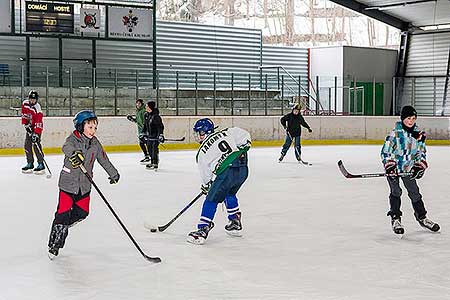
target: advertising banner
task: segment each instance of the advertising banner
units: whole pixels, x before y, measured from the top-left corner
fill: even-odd
[[[101,17],[100,10],[98,9],[93,9],[81,8],[80,11],[80,32],[99,33],[100,31],[100,26],[101,22],[100,15]]]
[[[112,38],[141,39],[152,40],[152,10],[148,9],[108,7],[108,36]]]

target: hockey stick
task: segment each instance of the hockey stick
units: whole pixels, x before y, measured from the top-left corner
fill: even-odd
[[[185,140],[185,137],[181,137],[183,138],[165,138],[164,141],[175,142],[180,142]],[[157,138],[147,138],[146,141],[159,141],[159,139]]]
[[[356,174],[352,174],[347,171],[343,164],[342,160],[338,160],[338,166],[342,174],[347,178],[365,178],[384,177],[394,177],[398,176],[402,177],[406,176],[410,176],[413,174],[407,172],[403,173],[399,173],[395,175],[389,175],[383,172],[384,173],[376,173]]]
[[[104,196],[98,187],[93,180],[93,179],[88,173],[84,166],[82,164],[79,166],[81,170],[86,176],[90,182],[95,188],[109,209],[121,226],[122,228],[126,233],[137,249],[145,259],[153,263],[158,263],[162,260],[158,257],[151,257],[145,254],[127,229],[113,209]]]
[[[152,232],[158,232],[156,231],[162,232],[168,228],[174,221],[192,206],[203,194],[203,192],[201,192],[188,204],[171,220],[166,224],[162,226],[158,226],[157,228],[150,226],[144,226],[147,228]]]
[[[42,149],[38,143],[33,143],[39,151],[43,159],[43,162],[48,172],[48,174],[46,176],[47,179],[49,179],[53,176],[52,175],[50,168],[49,168],[47,163],[44,157],[44,155]]]
[[[292,137],[288,131],[286,130],[287,135],[290,137],[291,141],[291,143],[294,142],[294,150],[297,155],[295,156],[299,157],[298,161],[305,165],[311,166],[312,164],[306,161],[305,161],[301,158],[301,154],[300,154],[298,149],[296,148],[294,139]]]

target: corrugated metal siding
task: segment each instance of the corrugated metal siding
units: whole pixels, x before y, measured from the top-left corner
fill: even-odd
[[[213,88],[213,73],[216,72],[217,88],[230,87],[232,73],[234,73],[235,88],[248,88],[249,80],[247,74],[251,74],[251,88],[261,88],[259,65],[282,65],[296,78],[301,74],[303,86],[307,86],[306,80],[308,65],[307,49],[300,48],[264,46],[261,58],[261,30],[187,23],[159,21],[157,27],[158,65],[161,87],[175,87],[175,72],[179,70],[180,88],[194,88],[194,72],[199,72],[199,88]],[[150,86],[152,82],[152,44],[145,42],[98,40],[97,45],[97,87],[109,87],[114,85],[115,69],[118,69],[118,86],[135,86],[136,70],[138,70],[140,86]],[[85,62],[91,58],[92,44],[90,40],[70,39],[63,39],[63,84],[67,87],[68,69],[73,68],[74,86],[92,86],[92,78],[91,65]],[[12,65],[20,65],[19,57],[25,57],[25,37],[0,37],[0,59],[5,63]],[[57,85],[58,60],[42,60],[32,59],[31,64],[31,83],[45,86],[45,68],[49,65],[51,84]],[[33,38],[31,40],[31,57],[35,57],[58,58],[58,40],[54,38]],[[271,76],[269,83],[269,88],[277,88],[277,80]],[[276,70],[263,70],[272,75],[276,74]],[[285,76],[287,85],[293,82]],[[20,67],[15,74],[20,78]]]
[[[448,59],[450,43],[450,32],[445,33],[423,34],[412,35],[411,38],[407,65],[406,76],[440,76],[445,75]],[[428,78],[417,78],[413,84],[412,78],[405,83],[402,103],[411,103],[413,100],[419,113],[426,115],[433,115],[433,109],[435,106],[438,111],[442,106],[445,78],[436,78],[436,94],[435,96],[433,78]],[[436,103],[433,102],[436,96]]]
[[[282,66],[298,81],[300,75],[302,86],[307,90],[308,82],[308,48],[284,47],[280,47],[267,45],[263,45],[263,66]],[[287,95],[298,94],[298,86],[287,74],[280,70],[280,75],[284,75],[285,83],[288,87],[286,91]],[[269,77],[276,78],[277,73],[277,69],[264,69],[262,74],[269,74]],[[269,82],[268,86],[272,89],[276,89],[278,84],[275,80],[268,80]],[[301,95],[306,95],[303,91]]]
[[[158,22],[157,32],[158,64],[159,75],[162,86],[174,86],[174,71],[180,71],[180,76],[192,78],[194,72],[199,72],[199,79],[201,88],[212,88],[213,72],[222,73],[216,77],[218,87],[230,85],[231,72],[235,73],[235,84],[248,87],[248,78],[242,74],[254,74],[255,80],[259,75],[261,36],[261,31],[259,30],[230,27],[177,22]],[[185,79],[183,88],[194,88],[193,81],[189,84]]]

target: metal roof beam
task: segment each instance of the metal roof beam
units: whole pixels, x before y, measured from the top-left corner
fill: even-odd
[[[330,0],[330,1],[347,8],[380,21],[389,25],[397,28],[403,31],[407,31],[410,23],[404,21],[398,18],[378,10],[370,9],[368,10],[369,6],[353,0]]]

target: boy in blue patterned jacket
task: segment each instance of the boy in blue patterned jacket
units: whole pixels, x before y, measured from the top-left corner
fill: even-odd
[[[390,199],[390,210],[387,215],[391,217],[391,223],[394,233],[399,234],[404,234],[404,228],[401,223],[401,219],[402,213],[400,209],[402,191],[400,187],[400,177],[407,190],[413,206],[415,218],[421,226],[435,232],[439,231],[440,226],[426,217],[427,213],[416,180],[422,178],[428,165],[426,159],[425,132],[419,130],[416,124],[417,113],[413,106],[403,106],[401,113],[401,121],[396,123],[394,130],[387,136],[381,151],[382,162],[384,165],[390,190],[389,201]],[[397,173],[410,173],[410,175],[399,177]]]

